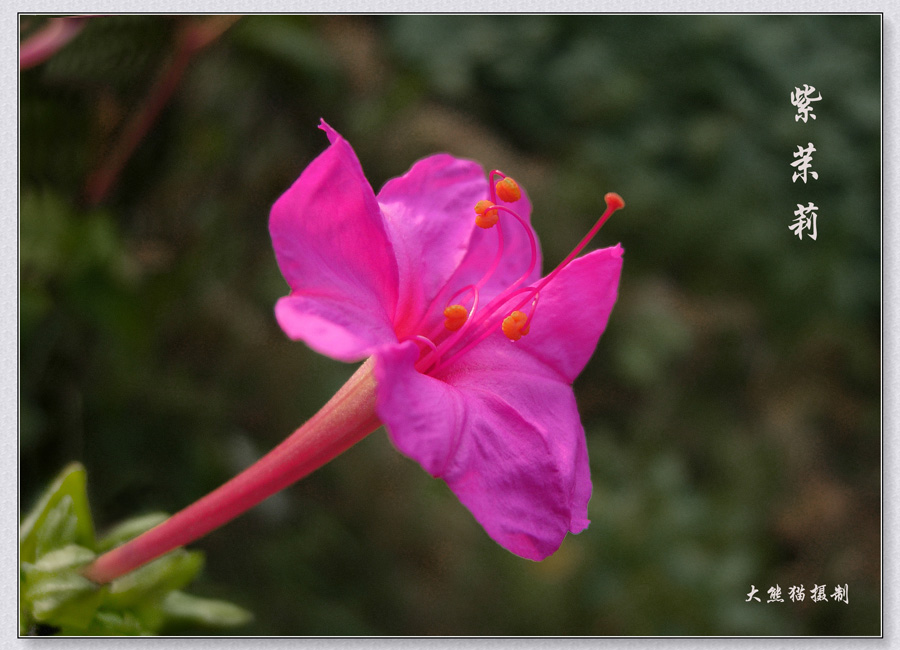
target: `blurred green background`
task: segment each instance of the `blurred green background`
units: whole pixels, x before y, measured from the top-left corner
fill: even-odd
[[[217,16],[98,16],[60,53],[20,76],[20,476],[23,509],[69,460],[85,463],[98,528],[151,509],[175,512],[245,467],[310,417],[354,371],[285,338],[273,318],[273,304],[285,291],[267,233],[268,208],[327,143],[316,124],[322,116],[352,143],[375,190],[423,156],[443,150],[503,170],[528,188],[548,270],[566,255],[603,210],[603,193],[617,190],[627,202],[592,245],[624,244],[626,255],[619,300],[596,354],[575,385],[593,468],[592,525],[541,564],[518,559],[492,542],[447,488],[397,452],[381,430],[308,478],[192,546],[207,553],[207,568],[191,592],[235,601],[257,615],[241,633],[263,635],[873,635],[881,627],[880,268],[881,17],[856,15],[548,16],[247,16],[231,24]],[[789,230],[798,203],[818,205],[818,240],[798,239]],[[789,93],[807,83],[817,88],[816,119],[797,123]],[[792,183],[792,152],[811,141],[818,180]],[[23,39],[42,27],[46,17],[21,17]],[[810,602],[812,584],[827,584],[828,602]],[[849,604],[830,601],[837,584],[849,586]],[[786,602],[767,604],[767,589],[777,584]],[[791,603],[788,588],[803,584],[808,597]],[[209,46],[191,50],[191,38],[206,33]],[[745,602],[753,584],[762,602]]]

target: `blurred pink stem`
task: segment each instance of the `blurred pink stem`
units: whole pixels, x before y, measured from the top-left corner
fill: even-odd
[[[179,85],[194,55],[212,43],[237,21],[241,16],[214,16],[198,23],[193,18],[180,31],[174,56],[162,70],[142,105],[124,128],[115,144],[99,166],[87,180],[85,191],[87,203],[96,205],[105,199],[129,159],[151,128]]]
[[[99,584],[107,583],[165,553],[191,542],[233,519],[255,505],[317,469],[382,425],[375,412],[375,383],[372,373],[373,359],[368,359],[323,408],[305,424],[269,453],[233,479],[150,530],[101,556],[85,569],[84,576]]]
[[[50,19],[45,27],[25,40],[20,47],[20,69],[24,70],[35,66],[45,61],[68,43],[83,29],[86,19],[85,17],[62,17]]]

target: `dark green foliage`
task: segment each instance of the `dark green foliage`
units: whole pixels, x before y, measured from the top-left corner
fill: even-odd
[[[512,174],[530,194],[547,270],[564,257],[599,216],[605,191],[618,191],[628,204],[601,232],[594,246],[622,243],[626,251],[620,298],[597,352],[575,385],[589,446],[594,484],[590,527],[541,564],[520,560],[493,544],[443,484],[397,453],[379,431],[320,471],[194,545],[208,558],[194,591],[250,605],[256,617],[241,633],[386,635],[879,634],[881,627],[880,489],[881,21],[879,16],[253,16],[244,18],[193,59],[174,93],[99,206],[84,201],[87,179],[107,159],[127,119],[141,107],[176,46],[178,29],[210,17],[99,17],[52,60],[21,75],[21,470],[23,503],[29,505],[61,466],[76,458],[88,468],[99,531],[125,516],[180,509],[251,463],[314,413],[353,371],[286,339],[273,320],[273,304],[285,291],[266,232],[269,207],[327,142],[316,123],[321,116],[352,142],[375,189],[423,155],[445,150]],[[849,585],[849,604],[788,600],[790,585]],[[819,205],[817,242],[789,232],[798,202]],[[818,181],[791,183],[793,151],[813,141]],[[797,122],[789,93],[805,83],[817,87],[816,121]],[[107,612],[99,605],[95,624],[130,634],[141,624],[137,614]],[[89,531],[78,529],[60,561],[77,562]],[[184,596],[161,606],[214,617]],[[61,532],[81,504],[56,504]],[[767,604],[766,588],[779,584],[787,602]],[[753,584],[763,602],[744,602]],[[180,633],[209,633],[184,622]]]

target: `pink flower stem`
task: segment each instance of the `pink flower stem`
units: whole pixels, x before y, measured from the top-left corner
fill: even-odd
[[[24,70],[36,66],[50,58],[79,34],[85,24],[86,16],[67,17],[53,18],[38,32],[27,38],[20,46],[20,69]]]
[[[305,424],[265,456],[233,479],[150,530],[99,557],[84,570],[83,574],[95,583],[105,584],[161,555],[195,540],[229,521],[328,462],[379,427],[381,423],[375,412],[375,383],[372,371],[375,359],[369,358],[328,403]]]
[[[217,16],[198,22],[191,18],[178,33],[176,50],[173,57],[162,69],[139,110],[133,114],[129,122],[125,125],[116,142],[87,180],[85,186],[85,198],[90,205],[97,205],[105,200],[131,156],[148,133],[177,89],[193,58],[198,52],[211,44],[238,20],[241,16]]]

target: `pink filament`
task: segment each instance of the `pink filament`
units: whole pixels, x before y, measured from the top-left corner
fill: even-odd
[[[468,313],[467,319],[460,329],[450,335],[438,346],[427,355],[421,358],[417,363],[417,369],[421,372],[426,372],[433,363],[435,371],[441,364],[441,358],[442,354],[458,341],[470,327],[472,320],[472,316],[475,312],[478,306],[479,296],[479,292],[477,288],[472,286],[474,294],[473,304]],[[444,330],[443,323],[439,327]]]
[[[503,292],[494,298],[479,315],[476,324],[480,324],[489,318],[496,312],[498,307],[505,303],[509,298],[509,294],[528,278],[534,269],[537,261],[537,245],[535,237],[531,229],[522,217],[512,210],[503,206],[495,206],[497,209],[508,213],[516,218],[522,226],[529,238],[531,249],[531,261],[526,271],[513,283]]]
[[[560,271],[571,262],[574,258],[590,241],[609,218],[620,206],[614,206],[607,204],[607,208],[599,219],[592,228],[572,251],[554,270],[541,280],[534,290],[536,294],[542,288]]]
[[[510,208],[500,205],[496,205],[492,208],[509,214],[517,220],[528,236],[531,250],[531,259],[527,270],[511,285],[476,315],[478,291],[494,273],[499,265],[503,250],[503,238],[500,222],[496,225],[499,235],[499,242],[500,248],[488,270],[474,287],[476,299],[463,326],[439,344],[438,349],[421,359],[416,367],[423,373],[436,358],[439,367],[441,356],[454,345],[472,328],[480,326],[486,320],[491,317],[504,302],[508,301],[511,294],[519,285],[527,279],[534,269],[537,262],[537,243],[534,234],[529,226],[521,216]]]
[[[532,305],[525,327],[529,327],[535,314],[540,290],[550,282],[563,268],[569,264],[590,241],[609,218],[622,205],[611,205],[607,199],[607,208],[592,228],[566,258],[535,286],[516,290],[517,286],[532,272],[536,257],[535,248],[532,249],[532,264],[527,273],[491,301],[478,317],[475,326],[479,326],[492,317],[507,303],[516,295],[523,293],[529,294],[510,311],[520,310],[531,299]],[[457,360],[493,333],[502,326],[502,319],[498,319],[482,330],[462,348],[451,356],[443,361],[444,366]],[[497,207],[509,212],[518,218],[524,224],[524,220],[512,211],[502,206]]]

